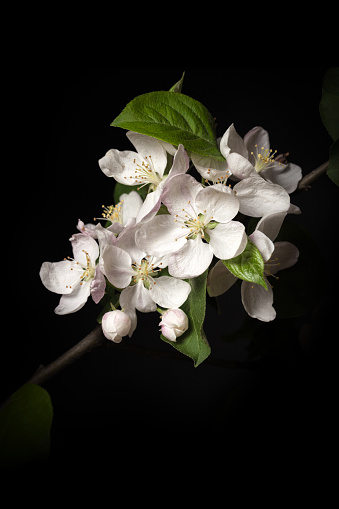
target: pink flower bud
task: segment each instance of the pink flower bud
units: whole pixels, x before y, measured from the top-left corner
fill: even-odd
[[[121,343],[122,337],[127,335],[130,329],[131,325],[131,320],[127,314],[119,310],[114,310],[104,314],[102,320],[102,329],[104,334],[106,338],[117,343]]]
[[[162,334],[168,339],[175,342],[177,337],[180,337],[188,328],[188,318],[184,311],[180,309],[169,309],[162,315],[162,319],[159,325],[160,325]]]

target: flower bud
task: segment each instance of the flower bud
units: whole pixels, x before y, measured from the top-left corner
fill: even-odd
[[[169,309],[162,314],[162,319],[159,325],[160,325],[162,334],[168,339],[175,342],[177,337],[180,337],[188,328],[188,318],[184,311],[180,309]]]
[[[122,337],[127,335],[130,329],[131,325],[131,321],[128,315],[122,311],[118,310],[114,310],[104,314],[102,320],[102,329],[104,334],[106,338],[117,343],[121,343]]]

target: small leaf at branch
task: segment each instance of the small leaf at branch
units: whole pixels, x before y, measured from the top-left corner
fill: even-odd
[[[241,254],[234,258],[229,260],[222,260],[224,264],[232,274],[241,279],[261,285],[267,290],[267,285],[264,276],[264,261],[257,247],[248,239],[248,241],[245,250]]]

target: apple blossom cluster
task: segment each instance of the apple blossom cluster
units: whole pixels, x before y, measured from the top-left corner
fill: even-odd
[[[254,127],[242,139],[232,123],[220,140],[219,147],[224,161],[186,151],[183,144],[175,146],[144,134],[128,131],[127,136],[135,150],[110,149],[99,161],[99,167],[105,175],[121,185],[138,187],[138,191],[122,192],[118,203],[104,208],[103,218],[106,223],[86,224],[79,219],[76,232],[70,239],[74,256],[58,262],[43,262],[40,272],[41,280],[47,289],[61,295],[60,301],[54,312],[61,315],[76,312],[84,306],[89,296],[97,303],[105,302],[104,312],[101,316],[102,330],[107,339],[119,343],[125,335],[131,337],[137,326],[137,312],[147,313],[157,311],[161,314],[160,328],[163,336],[174,343],[189,329],[189,317],[181,308],[190,296],[192,279],[207,273],[207,291],[213,298],[225,292],[240,278],[241,282],[241,300],[246,311],[251,317],[270,322],[276,317],[273,290],[268,278],[296,263],[299,255],[297,247],[288,242],[274,242],[287,214],[299,214],[300,210],[290,203],[290,194],[295,190],[302,175],[300,167],[287,161],[285,155],[279,155],[270,148],[269,135],[262,127]],[[248,252],[249,246],[255,248],[263,267],[260,281],[234,269],[235,263]],[[258,218],[255,230],[248,236],[245,227],[249,218]],[[106,302],[105,298],[113,288],[114,302]],[[146,187],[148,192],[142,200],[139,190]],[[199,180],[188,172],[194,168]]]

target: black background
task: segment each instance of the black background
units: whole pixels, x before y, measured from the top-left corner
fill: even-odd
[[[132,149],[123,131],[109,125],[133,97],[153,90],[168,90],[186,70],[183,92],[203,103],[217,120],[217,135],[221,136],[232,122],[241,136],[259,124],[269,131],[272,149],[290,153],[289,160],[301,166],[305,174],[327,160],[331,140],[319,117],[322,80],[327,67],[259,67],[245,68],[159,67],[108,67],[88,69],[53,67],[32,73],[26,95],[22,99],[30,119],[25,128],[16,132],[17,153],[13,155],[13,185],[18,186],[24,197],[15,216],[15,271],[10,272],[10,299],[12,314],[12,335],[2,338],[1,370],[2,374],[1,395],[3,399],[28,379],[40,365],[49,363],[81,339],[95,327],[99,309],[90,298],[85,307],[76,314],[61,316],[53,314],[60,296],[49,292],[40,284],[39,269],[44,260],[58,261],[71,254],[69,239],[76,230],[78,218],[90,223],[100,213],[102,204],[111,205],[114,181],[100,171],[97,161],[109,148]],[[316,438],[332,419],[332,406],[328,400],[333,374],[329,365],[333,357],[336,302],[333,290],[337,276],[335,267],[336,219],[338,212],[338,188],[324,175],[309,191],[297,195],[290,200],[301,208],[303,214],[292,218],[312,234],[323,256],[324,263],[316,259],[309,279],[324,279],[324,291],[316,299],[314,310],[295,320],[277,320],[267,326],[265,335],[273,341],[279,336],[279,348],[268,349],[254,369],[228,369],[205,362],[196,369],[189,359],[169,359],[122,350],[112,345],[89,354],[44,385],[51,395],[54,408],[51,461],[102,450],[124,432],[136,438],[157,431],[189,438],[195,432],[207,437],[213,434],[231,438],[236,432],[255,441],[269,435],[275,440],[290,436],[302,440],[310,434]],[[236,286],[219,300],[223,315],[219,316],[213,307],[207,306],[205,331],[212,348],[211,358],[245,360],[250,342],[246,337],[230,344],[221,340],[220,336],[237,330],[246,318],[240,299],[240,289]],[[160,341],[158,330],[158,313],[139,314],[137,330],[131,339],[125,338],[124,342],[170,352],[175,350]]]

